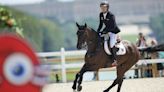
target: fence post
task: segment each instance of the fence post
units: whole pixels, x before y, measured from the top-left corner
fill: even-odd
[[[67,82],[66,73],[66,68],[65,55],[65,49],[63,48],[61,48],[61,64],[62,78],[62,82],[65,82],[63,83]]]
[[[99,81],[99,71],[100,70],[96,71],[96,80]]]

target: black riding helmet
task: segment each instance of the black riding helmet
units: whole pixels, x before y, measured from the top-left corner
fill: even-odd
[[[100,7],[103,6],[107,6],[109,9],[109,2],[107,1],[103,1],[100,3]]]

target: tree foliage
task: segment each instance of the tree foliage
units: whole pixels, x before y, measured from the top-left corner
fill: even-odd
[[[0,8],[4,8],[4,10],[11,14],[7,14],[10,16],[12,15],[12,19],[14,19],[16,25],[23,29],[24,38],[28,40],[34,48],[38,51],[52,51],[59,50],[60,47],[62,47],[64,42],[63,41],[62,31],[61,30],[56,23],[50,21],[45,19],[38,19],[34,17],[28,15],[28,14],[12,9],[8,7],[0,6]],[[12,28],[10,28],[6,23],[8,22],[2,21],[1,20],[0,28],[0,32],[4,32],[2,31],[7,30],[9,32],[11,32]]]
[[[159,43],[163,43],[164,41],[163,42],[164,36],[164,14],[160,14],[160,15],[153,17],[150,19],[150,27],[152,28],[154,36],[156,37]]]

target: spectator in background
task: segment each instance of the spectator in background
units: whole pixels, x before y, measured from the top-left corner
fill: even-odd
[[[156,67],[157,66],[158,73],[157,71],[157,77],[162,77],[163,76],[164,68],[163,64],[161,63],[157,63]],[[158,58],[159,54],[158,56],[158,52],[155,52],[151,53],[151,59],[155,59]],[[153,46],[157,45],[157,41],[156,40],[152,40],[151,43],[152,47]],[[161,58],[160,56],[159,58]]]
[[[139,33],[138,35],[139,37],[136,43],[136,46],[139,48],[144,48],[148,46],[146,42],[145,35],[144,37],[143,33]],[[142,52],[141,55],[141,59],[145,59],[148,58],[148,54],[144,52]]]
[[[159,77],[164,77],[164,63],[162,63],[161,66],[162,66],[160,70],[159,71]],[[159,57],[160,59],[164,59],[164,52],[159,52]],[[158,67],[158,66],[157,65],[157,67]]]
[[[151,59],[157,59],[158,57],[158,52],[155,52],[151,53]],[[158,45],[157,44],[157,42],[154,38],[151,42],[151,47]]]
[[[147,67],[148,65],[148,70],[147,71],[148,77],[158,77],[159,75],[157,68],[157,64],[148,64]],[[157,59],[158,57],[158,52],[153,52],[151,53],[150,54],[150,58],[153,59]],[[157,41],[154,39],[153,39],[150,44],[151,46],[152,47],[156,45],[157,45]]]
[[[147,47],[147,45],[145,37],[143,34],[144,33],[139,33],[139,37],[136,44],[138,46],[136,47],[141,47],[142,48]]]
[[[147,45],[145,37],[143,34],[144,33],[139,33],[138,36],[137,43],[136,41],[136,46],[139,48],[143,48],[147,47]],[[145,65],[142,65],[137,67],[141,67],[141,76],[140,77],[144,77],[148,75],[144,75],[146,74],[145,69]],[[148,55],[144,52],[141,52],[141,59],[143,59],[147,58]],[[136,69],[135,72],[135,77],[138,78],[139,76],[138,73],[138,69]],[[137,65],[136,64],[136,66],[137,66]]]

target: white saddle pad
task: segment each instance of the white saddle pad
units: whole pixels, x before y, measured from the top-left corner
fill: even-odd
[[[119,47],[119,49],[116,54],[119,55],[125,55],[126,54],[126,50],[125,47],[122,42],[118,43],[115,45],[118,49]],[[105,52],[109,55],[111,55],[111,53],[109,49],[108,41],[106,40],[104,43],[104,48]]]

